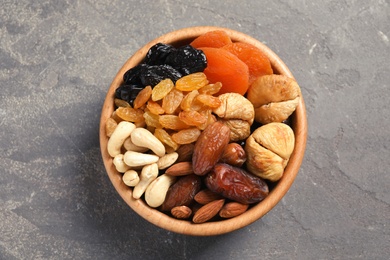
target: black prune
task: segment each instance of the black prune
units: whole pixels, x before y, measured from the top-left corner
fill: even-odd
[[[202,72],[207,66],[207,60],[205,55],[203,51],[196,49],[190,45],[184,45],[168,55],[165,60],[166,64],[170,65],[179,71],[184,75],[191,74],[197,72]]]
[[[115,98],[121,99],[127,102],[131,105],[133,106],[134,99],[135,99],[138,94],[144,87],[145,86],[130,84],[125,84],[118,87],[115,92]]]
[[[143,72],[142,71],[149,65],[144,64],[140,64],[126,71],[123,77],[125,84],[135,84],[140,85],[141,83],[140,76]]]
[[[165,60],[167,56],[171,53],[176,51],[177,50],[173,46],[161,43],[157,43],[149,49],[146,55],[144,62],[145,63],[149,65],[160,65],[165,64]]]
[[[178,79],[182,77],[182,74],[171,66],[169,65],[152,65],[154,66],[149,66],[145,68],[140,76],[141,81],[144,86],[148,86],[149,85],[153,87],[156,85],[162,80],[169,78],[175,83]]]

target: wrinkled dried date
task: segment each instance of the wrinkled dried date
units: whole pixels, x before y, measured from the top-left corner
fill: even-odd
[[[193,169],[195,174],[202,176],[208,173],[213,167],[217,163],[230,140],[230,130],[227,126],[222,123],[217,121],[209,125],[201,134],[195,144],[194,151],[192,159]]]
[[[173,207],[185,205],[186,206],[190,205],[193,200],[196,193],[200,190],[201,186],[201,179],[198,175],[191,174],[181,178],[169,188],[164,202],[161,207],[161,211],[170,211]]]
[[[268,195],[269,191],[268,186],[265,181],[259,178],[254,176],[242,169],[237,167],[222,163],[217,163],[214,167],[210,172],[205,179],[206,186],[212,191],[216,193],[220,194],[226,198],[245,204],[249,204],[256,203],[261,201]]]

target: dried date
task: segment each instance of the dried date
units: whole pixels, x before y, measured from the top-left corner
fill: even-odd
[[[269,191],[268,185],[263,180],[258,177],[254,176],[242,169],[237,167],[222,163],[217,163],[214,167],[206,177],[205,182],[206,186],[212,191],[216,193],[220,194],[224,197],[244,204],[249,204],[256,203],[261,201],[268,195]]]

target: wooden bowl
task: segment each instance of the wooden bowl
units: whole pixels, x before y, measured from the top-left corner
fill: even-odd
[[[171,32],[161,36],[148,43],[140,49],[131,57],[126,62],[116,75],[108,91],[102,110],[100,124],[100,143],[102,156],[105,167],[110,180],[117,191],[124,201],[136,212],[142,217],[151,223],[161,228],[174,232],[182,234],[198,236],[207,236],[223,234],[242,228],[254,222],[259,219],[271,210],[283,197],[286,194],[296,177],[303,159],[306,145],[307,133],[307,123],[305,106],[303,98],[301,98],[298,107],[291,117],[292,127],[295,134],[295,148],[292,154],[283,176],[265,199],[241,215],[233,218],[214,222],[210,222],[199,224],[195,224],[190,221],[175,219],[155,209],[151,208],[141,199],[137,200],[132,198],[132,189],[125,185],[121,180],[122,174],[117,172],[107,151],[107,145],[108,139],[105,132],[105,125],[106,121],[112,114],[114,110],[114,95],[115,89],[121,85],[123,81],[123,74],[129,69],[140,63],[142,61],[150,47],[159,42],[178,46],[189,43],[198,36],[212,30],[221,29],[227,32],[233,41],[242,41],[256,46],[264,52],[270,60],[275,74],[282,74],[293,78],[292,74],[288,68],[280,58],[271,50],[266,46],[257,40],[247,35],[240,32],[225,28],[205,26],[203,27],[196,27],[186,28]]]

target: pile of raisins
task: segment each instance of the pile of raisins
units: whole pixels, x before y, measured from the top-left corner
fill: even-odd
[[[115,98],[124,100],[131,105],[133,105],[134,100],[140,91],[147,86],[153,87],[163,80],[169,78],[175,83],[181,77],[197,72],[203,72],[207,65],[206,57],[203,51],[196,49],[189,45],[185,45],[176,49],[174,46],[161,43],[158,43],[149,49],[144,61],[140,64],[128,70],[123,77],[124,83],[116,89]]]

